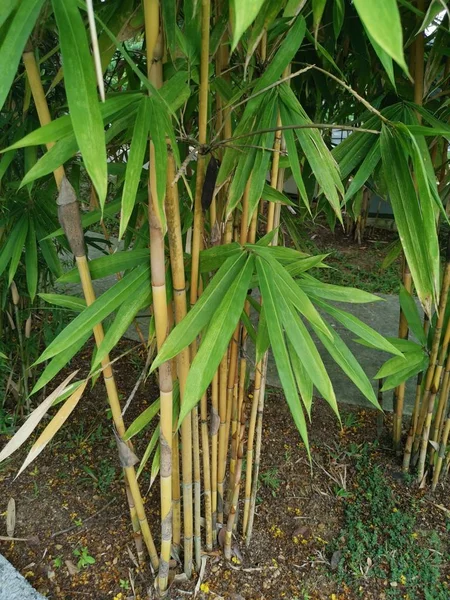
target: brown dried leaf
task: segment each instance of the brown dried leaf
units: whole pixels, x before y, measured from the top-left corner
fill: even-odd
[[[14,535],[16,520],[16,507],[14,498],[10,498],[7,506],[6,523],[6,527],[8,537],[13,537]]]
[[[70,576],[73,576],[79,573],[79,569],[78,568],[72,561],[68,560],[66,560],[65,563],[68,570]]]

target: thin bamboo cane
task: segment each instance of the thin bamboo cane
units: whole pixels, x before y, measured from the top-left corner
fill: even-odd
[[[266,352],[263,358],[256,367],[254,395],[258,399],[258,403],[256,427],[256,439],[251,491],[247,526],[245,530],[246,546],[250,545],[252,535],[258,486],[262,441],[262,429],[265,395],[266,376],[267,370],[268,353]],[[247,469],[252,468],[247,463]],[[259,389],[256,388],[258,383]]]
[[[394,391],[394,409],[393,432],[393,439],[394,449],[397,453],[400,451],[402,428],[403,413],[406,382],[402,382]],[[403,284],[406,290],[411,294],[412,286],[412,277],[405,257],[403,257]],[[408,323],[402,309],[400,309],[399,330],[398,338],[403,339],[408,339]]]
[[[406,473],[409,471],[412,454],[412,448],[417,428],[420,406],[420,402],[422,391],[423,372],[420,372],[417,377],[415,400],[411,420],[410,426],[404,452],[402,470]]]
[[[229,560],[231,559],[231,547],[233,530],[237,514],[240,486],[241,482],[243,455],[244,457],[243,441],[245,429],[245,400],[243,399],[240,414],[240,425],[237,429],[236,435],[237,437],[237,452],[236,469],[233,484],[233,488],[232,499],[225,533],[224,552],[225,558]]]
[[[211,552],[213,543],[212,520],[211,478],[210,457],[207,410],[207,396],[205,393],[201,399],[201,427],[202,447],[203,469],[203,477],[204,483],[203,487],[205,522],[206,550]]]
[[[175,318],[177,324],[187,315],[187,305],[185,276],[178,192],[177,184],[173,184],[175,177],[175,164],[171,151],[168,156],[166,199],[166,213],[174,298]],[[192,485],[192,423],[191,418],[185,418],[181,425],[182,463],[183,509],[184,555],[184,571],[189,579],[192,572],[193,540],[193,508]],[[185,387],[190,365],[189,349],[185,348],[177,357],[177,368],[180,387],[180,394],[181,404],[183,403]]]
[[[139,488],[135,471],[132,466],[124,467],[125,479],[128,485],[127,495],[139,560],[143,561],[141,534],[143,536],[154,569],[158,568],[159,562],[158,557],[146,516],[142,498]],[[74,253],[83,291],[87,305],[91,304],[96,300],[87,260],[85,253],[83,235],[77,201],[66,205],[70,207],[72,221],[69,225],[67,232],[69,242]],[[45,125],[51,123],[51,118],[36,61],[30,45],[23,55],[23,60],[41,125]],[[111,410],[114,423],[119,436],[123,436],[125,431],[116,384],[108,355],[102,360],[103,373],[108,400]],[[64,168],[60,166],[54,172],[55,180],[58,188],[70,185],[65,178]],[[101,323],[93,329],[97,346],[98,348],[104,337],[103,327]],[[47,148],[51,148],[50,143]]]
[[[246,545],[249,546],[252,534],[258,484],[262,439],[262,426],[265,397],[265,389],[267,372],[268,354],[267,350],[262,360],[256,365],[255,378],[254,396],[257,396],[258,403],[256,427],[256,443],[251,488],[250,502],[249,504],[247,526],[244,530],[244,534],[246,538]],[[278,145],[277,137],[275,138],[273,159],[271,173],[271,180],[270,185],[277,188],[280,184],[279,178],[279,158],[281,146],[281,137]],[[273,231],[275,224],[275,211],[268,211],[266,233]],[[247,471],[253,467],[247,463]],[[280,179],[284,181],[284,171]],[[257,385],[260,387],[257,392]]]
[[[161,518],[161,547],[158,584],[160,594],[165,594],[168,586],[172,536],[172,439],[173,405],[171,362],[166,360],[159,368],[160,408],[160,486]],[[149,197],[148,202],[149,218],[151,275],[157,346],[159,351],[168,334],[169,326],[166,286],[164,232],[159,213],[156,180],[156,159],[154,145],[150,140]],[[162,64],[163,50],[159,16],[159,0],[144,0],[145,31],[147,43],[147,68],[149,81],[157,88],[162,87]]]
[[[439,451],[438,458],[434,469],[432,485],[432,491],[435,491],[439,480],[445,455],[450,432],[450,418],[448,415],[445,422],[441,441]],[[448,394],[448,388],[447,390],[447,396]]]

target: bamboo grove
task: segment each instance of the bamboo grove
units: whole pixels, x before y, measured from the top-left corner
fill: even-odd
[[[82,399],[85,389],[102,377],[111,414],[139,562],[150,562],[163,596],[176,569],[190,576],[201,567],[203,554],[219,546],[230,560],[236,534],[250,543],[255,520],[269,351],[273,357],[288,405],[308,455],[308,427],[314,394],[324,397],[339,419],[338,400],[319,351],[319,344],[377,409],[383,392],[394,389],[393,445],[400,454],[404,440],[404,470],[416,469],[419,484],[435,487],[449,468],[450,318],[450,253],[442,268],[438,233],[447,227],[448,102],[448,17],[440,2],[316,0],[229,0],[152,0],[134,1],[10,0],[0,8],[1,199],[0,254],[2,334],[25,328],[21,349],[42,306],[67,307],[78,314],[43,349],[21,378],[28,417],[0,454],[3,461],[30,437],[49,409],[53,415],[32,446],[19,472],[26,468],[51,441]],[[399,238],[386,260],[402,255],[404,264],[399,337],[385,338],[338,305],[381,301],[379,297],[357,290],[323,283],[309,271],[326,267],[326,256],[304,253],[296,238],[291,215],[309,220],[324,212],[332,228],[360,219],[363,199],[369,191],[390,198]],[[136,419],[127,423],[110,356],[133,321],[148,357],[146,366],[157,377],[160,393]],[[331,324],[334,320],[352,332],[360,343],[392,355],[378,372],[381,392],[378,397],[356,358]],[[105,239],[116,234],[122,242],[120,250],[89,261],[89,226],[100,226]],[[86,345],[93,350],[89,376],[80,379],[74,371],[58,386],[52,381]],[[160,517],[146,513],[142,472],[160,486]],[[417,376],[417,392],[409,431],[402,431],[406,379]],[[93,281],[115,274],[118,281],[96,299]],[[55,292],[53,282],[81,284],[82,297]],[[150,332],[144,332],[135,319],[143,308],[151,312]],[[349,137],[332,149],[331,131],[346,131]],[[294,198],[285,193],[285,180],[293,178],[299,195]],[[74,268],[62,269],[61,252],[72,254]],[[136,439],[145,450],[139,459],[135,452]],[[28,390],[30,367],[38,374]],[[91,211],[80,211],[80,201],[90,204]],[[419,298],[424,318],[417,309],[413,294]]]

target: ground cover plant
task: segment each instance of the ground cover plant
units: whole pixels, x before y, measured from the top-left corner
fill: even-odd
[[[446,310],[450,272],[447,262],[441,278],[439,221],[446,221],[448,106],[439,100],[447,91],[447,14],[436,10],[442,5],[383,0],[376,10],[364,1],[201,2],[12,0],[0,12],[0,59],[5,67],[0,77],[2,206],[0,264],[3,327],[11,342],[2,352],[2,368],[10,370],[4,394],[15,394],[29,416],[0,452],[0,461],[7,459],[31,437],[49,410],[52,416],[29,450],[18,474],[24,473],[83,401],[88,387],[103,378],[112,434],[124,480],[138,564],[151,563],[160,595],[165,595],[174,576],[201,571],[205,554],[220,546],[226,560],[236,559],[232,536],[238,531],[251,544],[260,481],[277,495],[276,472],[260,472],[268,352],[273,354],[286,401],[308,458],[312,458],[307,428],[316,389],[340,420],[338,400],[316,344],[317,339],[368,401],[380,408],[370,380],[327,318],[336,319],[366,345],[393,355],[377,374],[385,390],[395,388],[394,446],[401,451],[404,380],[419,373],[417,400],[406,445],[404,471],[417,464],[418,480],[425,484],[432,474],[434,489],[449,465],[447,413],[450,365],[447,355],[450,332]],[[289,208],[307,220],[322,212],[332,229],[353,218],[360,234],[365,195],[372,189],[390,200],[400,241],[390,252],[388,263],[403,255],[400,338],[387,339],[340,307],[339,302],[366,303],[381,299],[361,289],[325,283],[315,274],[326,267],[326,255],[302,251],[292,234]],[[145,355],[132,393],[122,398],[111,354],[133,321]],[[25,352],[31,322],[42,319],[43,303],[76,312],[78,316],[37,346],[39,357]],[[159,390],[131,420],[126,414],[148,373],[156,373]],[[117,220],[111,231],[123,241],[121,248],[89,262],[87,246],[111,235],[106,217]],[[82,472],[103,493],[112,484],[116,473],[100,458]],[[144,473],[152,486],[159,481],[159,522],[145,510]],[[117,282],[97,298],[92,281],[115,275]],[[48,284],[79,283],[80,295],[61,294]],[[95,560],[84,543],[75,554],[83,569]],[[86,359],[85,369],[61,372],[80,352]],[[284,182],[291,175],[299,192],[295,204],[285,192]],[[149,331],[143,331],[135,319],[143,309],[152,314]],[[351,132],[343,142],[331,149],[332,131]],[[413,286],[426,317],[424,327],[412,296]],[[74,268],[63,269],[61,257],[69,255]],[[142,437],[146,441],[141,454],[134,451]],[[80,213],[80,198],[91,209]],[[406,340],[410,328],[418,342]],[[249,357],[249,338],[257,350]],[[290,245],[281,245],[290,232]]]

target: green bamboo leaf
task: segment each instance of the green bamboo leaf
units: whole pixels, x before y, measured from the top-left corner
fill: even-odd
[[[208,273],[216,270],[222,265],[225,260],[242,252],[240,244],[236,242],[212,247],[200,252],[200,269],[201,273]]]
[[[71,360],[84,346],[90,338],[92,334],[91,331],[75,343],[70,345],[65,348],[48,363],[32,390],[31,394],[34,394],[43,388],[47,384],[63,369],[67,367]]]
[[[207,324],[218,309],[219,305],[230,286],[243,268],[246,261],[246,256],[243,252],[238,255],[228,258],[223,264],[192,309],[187,315],[173,330],[169,335],[151,366],[151,372],[153,371],[163,363],[177,355],[195,339],[200,332]]]
[[[313,22],[314,32],[316,40],[317,38],[318,29],[323,15],[327,0],[312,0]]]
[[[293,131],[290,129],[286,129],[283,133],[286,144],[289,162],[293,177],[298,189],[299,194],[310,214],[311,212],[308,197],[302,176],[299,158]]]
[[[20,239],[23,238],[24,232],[26,236],[26,230],[28,227],[28,222],[25,214],[14,226],[10,232],[8,238],[6,242],[0,250],[0,275],[4,272],[14,253],[17,245]]]
[[[424,355],[423,351],[419,346],[416,350],[405,353],[404,357],[399,357],[397,356],[390,359],[385,362],[374,377],[376,379],[381,379],[408,369],[422,362]]]
[[[304,290],[310,297],[317,297],[338,302],[359,303],[366,303],[378,301],[382,301],[382,298],[356,288],[339,286],[321,282],[307,274],[304,274],[303,278],[296,281],[300,288]]]
[[[419,200],[409,167],[408,160],[408,155],[398,132],[383,125],[381,137],[381,149],[384,168],[384,175],[388,188],[393,211],[403,248],[419,298],[426,313],[430,316],[433,302],[436,301],[437,293],[435,283],[439,277],[439,260],[430,252],[431,242],[437,236],[435,220],[432,211],[426,210],[424,204],[429,202],[429,198],[421,198],[422,206]]]
[[[177,4],[176,0],[165,0],[161,4],[162,15],[164,27],[164,32],[169,50],[173,59],[175,58],[176,44],[176,18]]]
[[[373,173],[381,159],[381,147],[377,139],[370,149],[355,175],[352,179],[349,187],[345,195],[344,201],[347,202],[361,189]]]
[[[341,31],[344,22],[345,12],[345,0],[334,0],[333,5],[333,28],[336,41]]]
[[[19,0],[5,0],[0,6],[0,28],[12,12],[14,10],[15,10],[18,4]]]
[[[17,152],[13,151],[7,151],[2,157],[0,161],[0,183],[2,179],[8,168],[14,159]]]
[[[382,47],[377,43],[366,28],[365,29],[370,42],[385,70],[393,87],[396,91],[396,84],[394,72],[394,68],[392,58],[388,53],[384,51]]]
[[[149,490],[151,488],[159,473],[160,469],[160,459],[161,449],[159,444],[155,452],[152,462],[150,476]],[[143,461],[141,461],[140,465],[137,472],[138,477],[142,471],[144,467]]]
[[[213,316],[203,337],[199,350],[192,363],[186,383],[179,419],[180,423],[198,402],[210,383],[223,357],[227,347],[242,313],[254,267],[254,260],[252,256],[247,256],[244,265],[236,276],[226,292]]]
[[[122,438],[125,441],[127,441],[144,429],[153,419],[158,413],[160,409],[160,398],[159,398],[154,402],[141,413],[131,424],[126,431]]]
[[[270,272],[267,272],[267,267],[263,258],[256,257],[256,266],[257,268],[264,308],[266,312],[269,335],[270,341],[278,372],[286,399],[295,423],[304,442],[309,456],[310,454],[306,424],[304,415],[298,395],[296,382],[293,373],[288,352],[285,341],[279,308],[279,299],[276,290],[273,289]]]
[[[266,316],[264,305],[262,305],[258,324],[256,344],[256,363],[259,363],[262,359],[265,353],[269,349],[270,341]]]
[[[328,254],[323,254],[300,259],[294,263],[286,265],[286,271],[294,278],[303,273],[313,268],[330,268],[322,262],[330,255]]]
[[[96,88],[96,79],[85,28],[77,4],[69,0],[53,0],[52,4],[59,32],[59,37],[64,66],[64,72],[65,86],[73,128],[86,169],[95,187],[101,207],[105,204],[107,188],[107,167],[105,141],[103,125]]]
[[[265,200],[277,203],[277,202],[285,205],[294,206],[297,204],[292,201],[283,193],[269,185],[265,183],[261,192],[261,197]]]
[[[107,276],[125,271],[138,265],[148,263],[149,257],[149,253],[148,249],[143,248],[141,249],[134,249],[130,251],[120,251],[94,259],[88,262],[92,280],[103,278]],[[80,282],[79,272],[77,268],[73,268],[58,278],[58,283],[76,283]]]
[[[288,338],[287,345],[294,374],[298,389],[309,418],[311,421],[311,414],[313,395],[313,383],[307,371],[291,343]]]
[[[339,172],[338,166],[330,152],[326,146],[319,132],[314,129],[296,129],[295,132],[301,147],[322,190],[339,219],[342,220],[340,205],[340,195],[344,196],[344,192]],[[281,86],[280,93],[280,97],[282,101],[280,104],[280,112],[283,125],[307,125],[312,123],[300,105],[292,90],[286,86]]]
[[[288,338],[316,387],[333,409],[338,416],[339,413],[334,390],[325,367],[318,351],[308,331],[303,322],[296,312],[298,305],[292,302],[292,297],[285,295],[287,288],[283,283],[279,269],[275,269],[271,267],[265,271],[267,276],[270,274],[273,287],[277,292],[277,296],[279,299],[280,316]],[[322,319],[320,317],[320,325],[317,329],[323,331],[324,328],[327,334],[324,335],[331,337]],[[270,322],[268,325],[270,332]],[[271,264],[267,261],[267,265]]]
[[[132,297],[120,307],[113,322],[109,327],[95,355],[91,369],[92,372],[97,368],[105,357],[116,345],[125,333],[133,321],[138,312],[144,308],[150,306],[152,299],[152,293],[148,286],[148,282],[146,280],[141,287],[135,291]]]
[[[237,0],[230,0],[230,14],[231,18],[233,35],[232,38],[231,51],[234,51],[242,35],[255,19],[264,3],[264,0],[248,0],[244,3]]]
[[[403,50],[403,34],[399,11],[396,0],[378,0],[376,3],[365,0],[354,0],[354,4],[361,20],[369,33],[377,43],[388,55],[392,57],[403,70],[408,74],[408,68],[405,62]]]
[[[53,243],[49,240],[44,240],[40,239],[39,246],[46,263],[50,270],[53,275],[57,278],[62,275],[62,268],[60,260],[57,252]],[[41,236],[41,231],[36,222],[36,226],[37,240]]]
[[[8,285],[10,285],[16,273],[22,254],[27,236],[28,231],[29,221],[26,215],[24,215],[19,222],[19,226],[12,253],[11,254],[11,259],[9,268]]]
[[[230,215],[231,213],[236,207],[242,198],[243,193],[251,174],[257,154],[257,149],[252,147],[246,152],[241,154],[234,175],[228,190],[227,207],[227,215]],[[252,138],[248,144],[253,144]]]
[[[147,446],[139,465],[137,473],[137,477],[141,474],[147,463],[149,459],[159,440],[160,431],[160,427],[159,422],[153,433],[149,443]],[[159,455],[158,458],[159,461]],[[159,446],[158,449],[159,451]]]
[[[422,360],[411,364],[405,369],[394,374],[388,376],[385,380],[382,388],[381,389],[383,392],[388,391],[396,387],[405,381],[421,372],[423,372],[428,368],[429,360],[428,356],[423,354],[422,356]]]
[[[26,43],[32,31],[41,10],[44,0],[22,0],[13,14],[12,18],[4,35],[0,48],[0,63],[2,66],[2,73],[0,79],[0,109],[2,108],[14,79],[20,59]],[[14,8],[11,4],[4,6],[2,1],[2,18],[6,19],[7,15],[11,13]]]
[[[407,321],[408,325],[412,332],[422,345],[426,347],[426,336],[417,306],[412,296],[404,286],[400,284],[399,300],[401,308]]]
[[[376,408],[381,409],[371,384],[363,369],[347,346],[333,328],[329,327],[329,331],[332,336],[332,341],[328,338],[319,330],[313,326],[316,334],[331,356],[345,373],[364,395]]]
[[[37,245],[35,228],[33,220],[30,216],[25,252],[25,261],[26,271],[27,287],[31,302],[33,302],[37,292],[38,274],[38,264]]]
[[[155,153],[155,162],[156,182],[157,198],[159,211],[159,215],[164,231],[165,227],[165,213],[163,208],[166,186],[167,158],[166,127],[166,118],[155,98],[150,98],[148,105],[149,126],[151,139],[154,145]],[[172,144],[172,147],[175,148],[176,144]]]
[[[39,145],[44,145],[48,143],[55,142],[73,133],[73,128],[71,119],[69,115],[65,115],[54,120],[47,124],[32,131],[2,151],[6,152],[13,149]],[[100,111],[105,124],[108,124],[112,116],[116,115],[128,107],[130,111],[135,107],[130,105],[135,105],[142,97],[142,93],[125,93],[107,98],[105,102],[100,105]]]
[[[149,278],[149,266],[139,266],[119,281],[112,287],[104,293],[71,322],[51,343],[36,362],[38,364],[58,354],[69,342],[73,344],[100,322],[137,291],[144,281],[148,282]]]
[[[70,159],[78,151],[78,143],[73,134],[69,134],[69,135],[59,140],[49,151],[44,153],[41,157],[25,175],[21,182],[20,186],[22,187],[54,171]]]
[[[65,295],[50,293],[40,293],[39,297],[48,303],[57,306],[70,309],[76,312],[82,312],[86,307],[86,301],[83,299],[75,296]]]
[[[290,306],[294,307],[309,321],[317,326],[326,335],[328,335],[328,329],[322,318],[307,295],[296,283],[292,277],[284,267],[274,259],[272,255],[275,248],[259,248],[255,246],[254,251],[257,255],[262,256],[270,267],[272,275],[275,279],[275,283],[283,297]]]
[[[241,315],[241,320],[244,327],[247,333],[251,339],[253,343],[256,343],[257,337],[256,331],[250,319],[245,310],[244,310]]]
[[[121,239],[126,229],[133,210],[135,205],[136,195],[141,178],[143,164],[148,141],[148,134],[150,126],[151,115],[149,98],[145,95],[140,102],[132,137],[127,163],[125,181],[122,196],[122,206],[119,233],[119,239]]]
[[[387,269],[400,255],[402,251],[402,245],[399,239],[392,244],[387,253],[382,263],[381,269]]]
[[[295,19],[292,25],[282,42],[279,49],[268,65],[264,73],[259,79],[253,92],[257,92],[272,84],[278,79],[285,69],[293,59],[304,39],[306,28],[306,22],[302,15],[298,15]],[[243,10],[246,10],[247,3],[241,3]]]
[[[400,356],[403,356],[399,350],[384,337],[375,330],[350,313],[337,308],[319,300],[316,300],[317,305],[343,325],[349,330],[371,344],[372,347],[386,352]]]
[[[249,36],[244,68],[244,74],[246,75],[249,63],[261,40],[264,34],[274,21],[280,11],[284,6],[286,0],[265,0],[262,7],[257,16],[253,27]]]
[[[407,128],[411,134],[416,135],[420,135],[432,137],[441,135],[446,137],[448,140],[450,137],[450,127],[443,122],[442,125],[430,127],[422,125],[407,125]]]

